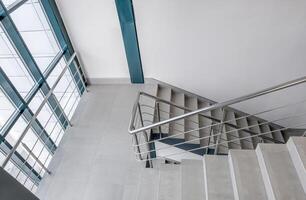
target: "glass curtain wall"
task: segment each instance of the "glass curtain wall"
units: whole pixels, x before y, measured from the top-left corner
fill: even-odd
[[[68,66],[68,69],[60,79],[52,94],[42,108],[28,130],[25,129],[35,115],[46,96],[55,83],[66,66],[69,59],[74,52],[71,52],[72,47],[68,48],[70,44],[64,36],[68,37],[62,27],[55,19],[59,17],[51,6],[53,0],[0,0],[0,11],[1,15],[0,22],[0,165],[28,189],[35,192],[39,183],[44,176],[49,173],[48,166],[69,124],[75,110],[85,89],[85,85],[82,78],[82,73],[77,60]],[[6,164],[4,165],[6,158],[16,145],[16,149]]]

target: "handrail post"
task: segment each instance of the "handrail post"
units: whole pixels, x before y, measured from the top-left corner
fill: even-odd
[[[160,107],[159,104],[161,103],[157,102],[156,103],[157,115],[159,123],[161,120],[160,111]],[[162,137],[162,131],[161,126],[158,127],[159,131],[159,135],[161,139]]]
[[[208,141],[208,146],[211,146],[210,145],[211,141],[211,137],[214,137],[213,132],[213,123],[212,121],[212,126],[210,127],[210,131]],[[208,147],[205,149],[205,154],[208,154],[209,150],[209,147]],[[201,115],[198,116],[201,117]]]
[[[83,79],[83,77],[80,70],[78,65],[77,64],[76,60],[74,58],[73,62],[77,71],[79,75],[79,77],[81,80],[83,86],[86,92],[88,92],[88,90],[85,83]],[[85,75],[84,76],[85,78]]]
[[[223,133],[224,124],[225,118],[225,109],[224,107],[221,109],[222,113],[222,117],[218,130],[218,135],[216,141],[215,149],[214,154],[216,155],[218,154],[218,150],[221,137],[221,136]]]
[[[135,140],[136,148],[137,148],[137,152],[139,160],[142,160],[142,157],[139,145],[139,140],[138,142],[137,134],[133,134],[133,138],[131,139]],[[134,127],[133,127],[134,129],[136,128]]]
[[[149,152],[147,157],[148,157],[149,164],[150,168],[154,168],[153,167],[151,156],[150,150],[149,139],[146,131],[142,131],[142,133],[146,143],[147,143],[146,148],[147,146],[147,151]],[[142,116],[141,107],[138,101],[138,110],[140,118],[141,126],[144,127],[143,117]]]

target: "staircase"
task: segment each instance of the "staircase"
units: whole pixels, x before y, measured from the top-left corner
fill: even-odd
[[[230,149],[227,155],[206,155],[200,160],[182,160],[180,164],[167,164],[159,160],[154,160],[154,168],[143,168],[141,174],[141,180],[139,184],[138,196],[137,200],[267,200],[306,200],[306,137],[291,137],[286,144],[280,144],[262,143],[257,145],[256,150],[250,150]]]
[[[156,141],[151,144],[150,150],[154,152],[154,149],[164,148],[168,145],[175,146],[166,153],[175,152],[179,149],[201,156],[205,154],[210,154],[227,155],[230,149],[247,149],[251,150],[256,148],[259,143],[277,143],[284,144],[288,138],[283,130],[287,130],[281,126],[271,122],[262,119],[255,115],[251,115],[229,107],[224,107],[207,112],[195,115],[154,128],[148,133],[150,141]],[[142,112],[142,118],[144,122],[144,126],[159,122],[174,117],[202,108],[208,107],[217,103],[210,100],[188,92],[164,83],[158,83],[147,92],[150,98],[143,98],[139,100],[140,102],[139,106]],[[191,155],[184,153],[188,156],[173,156],[169,158],[179,161]],[[164,154],[159,150],[154,153],[163,157]],[[151,154],[152,158],[157,155]]]

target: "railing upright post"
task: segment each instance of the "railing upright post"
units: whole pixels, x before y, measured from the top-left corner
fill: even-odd
[[[146,131],[142,131],[143,136],[146,143],[147,143],[146,148],[147,146],[147,151],[149,152],[147,157],[148,157],[149,164],[150,168],[153,168],[153,164],[152,163],[150,150],[149,139]],[[141,107],[138,101],[138,109],[141,125],[143,127],[144,127],[144,123],[141,110]]]
[[[159,102],[156,102],[157,113],[158,121],[159,123],[161,121],[160,110]],[[159,128],[158,126],[160,138],[162,138],[162,130],[160,125]]]
[[[85,83],[83,79],[83,77],[80,70],[78,65],[77,64],[76,60],[74,58],[73,62],[78,73],[79,77],[81,80],[83,86],[86,92],[88,92],[88,90]]]
[[[217,133],[218,135],[216,141],[215,149],[214,154],[217,155],[220,141],[221,137],[221,136],[223,133],[224,124],[225,118],[225,108],[223,108],[225,107],[221,108],[222,114],[222,118],[218,129],[218,133]]]
[[[210,127],[210,131],[208,141],[208,146],[211,146],[210,145],[211,141],[211,137],[214,137],[213,132],[213,126],[214,126],[212,121],[212,126]],[[208,154],[209,151],[209,147],[208,147],[205,149],[205,154]],[[201,117],[201,115],[198,116]]]

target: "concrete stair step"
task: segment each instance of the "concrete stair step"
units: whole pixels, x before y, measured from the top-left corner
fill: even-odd
[[[246,118],[240,115],[238,115],[236,116],[237,126],[240,128],[246,128],[244,129],[248,130],[250,129],[244,127],[248,127],[248,123]],[[248,138],[248,139],[241,140],[241,145],[243,149],[254,149],[253,142],[252,143],[252,138]],[[244,138],[244,137],[246,138],[252,136],[251,134],[245,131],[241,130],[240,129],[239,134],[240,138]]]
[[[185,131],[195,130],[196,130],[186,134],[185,135],[185,139],[186,141],[190,140],[195,140],[190,143],[199,144],[200,144],[200,141],[194,139],[198,139],[200,137],[199,130],[198,130],[195,129],[199,129],[199,117],[198,115],[194,115],[185,119]],[[192,110],[197,110],[198,108],[198,100],[196,97],[192,97],[188,96],[185,95],[185,107],[186,107]]]
[[[228,125],[225,125],[225,129],[228,141],[233,141],[228,143],[230,149],[241,149],[241,142],[242,141],[238,140],[240,136],[239,137],[238,131],[234,128]],[[231,110],[226,110],[225,121],[228,121],[227,124],[237,125],[235,117],[235,113]]]
[[[267,197],[259,165],[256,154],[254,150],[229,150],[229,163],[232,183],[234,192],[235,200],[266,200]]]
[[[184,135],[180,133],[184,133],[184,129],[185,125],[184,120],[179,120],[172,123],[170,123],[170,132],[168,132],[172,135],[176,135],[179,134],[181,134],[175,137],[177,138],[184,138]],[[172,91],[171,98],[171,102],[172,102],[180,106],[184,107],[185,103],[184,104],[185,99],[185,95],[182,93],[177,92],[173,90]],[[170,117],[173,117],[181,115],[185,113],[186,112],[182,109],[178,108],[174,106],[171,106],[170,109]]]
[[[138,191],[137,200],[157,200],[158,198],[158,194],[159,186],[158,188],[159,182],[159,170],[154,168],[153,169],[149,168],[143,168],[142,171],[140,179],[139,187]]]
[[[204,176],[203,167],[203,162],[200,160],[182,160],[181,166],[182,186],[181,188],[182,192],[182,199],[180,200],[205,200]]]
[[[290,156],[286,145],[278,144],[259,144],[256,150],[256,152],[258,159],[265,186],[269,200],[305,200],[306,196],[299,178]]]
[[[258,125],[258,121],[252,118],[253,117],[249,117],[247,118],[249,129],[250,130],[256,134],[260,134],[261,132],[261,131]],[[258,144],[259,142],[260,144],[261,139],[258,137],[252,137],[253,144],[254,148],[256,148]]]
[[[302,185],[305,193],[306,195],[306,137],[290,137],[290,138],[287,143],[287,146],[294,165],[297,172]]]
[[[214,144],[214,137],[209,137],[211,133],[211,130],[212,120],[204,117],[201,117],[199,114],[199,127],[204,129],[200,129],[199,133],[201,138],[205,137],[205,138],[200,140],[200,144],[202,147],[207,146],[210,144]],[[207,102],[198,102],[198,107],[201,108],[207,107],[211,105]],[[207,113],[202,113],[205,115],[211,117],[211,112],[205,112]],[[203,127],[207,127],[208,128],[203,128]]]
[[[261,131],[264,135],[263,136],[273,139],[273,138],[270,127],[268,124],[262,124],[260,125]],[[264,142],[267,143],[274,143],[270,140],[264,139]],[[260,123],[264,123],[266,122],[262,122]]]
[[[228,159],[228,158],[229,157],[225,156],[205,155],[203,159],[204,171],[204,175],[206,196],[206,200],[234,200],[234,195],[233,190],[230,173]]]
[[[171,101],[171,97],[172,91],[171,93],[171,88],[162,86],[163,85],[158,85],[158,89],[157,94],[158,97],[163,99],[167,101]],[[159,104],[160,112],[161,121],[170,118],[170,105],[163,103],[161,103]],[[169,124],[165,124],[167,125],[163,125],[162,128],[163,133],[169,133]]]
[[[171,164],[163,164],[160,166],[159,181],[159,187],[158,200],[179,200],[181,197],[181,178],[180,167],[179,165]]]

